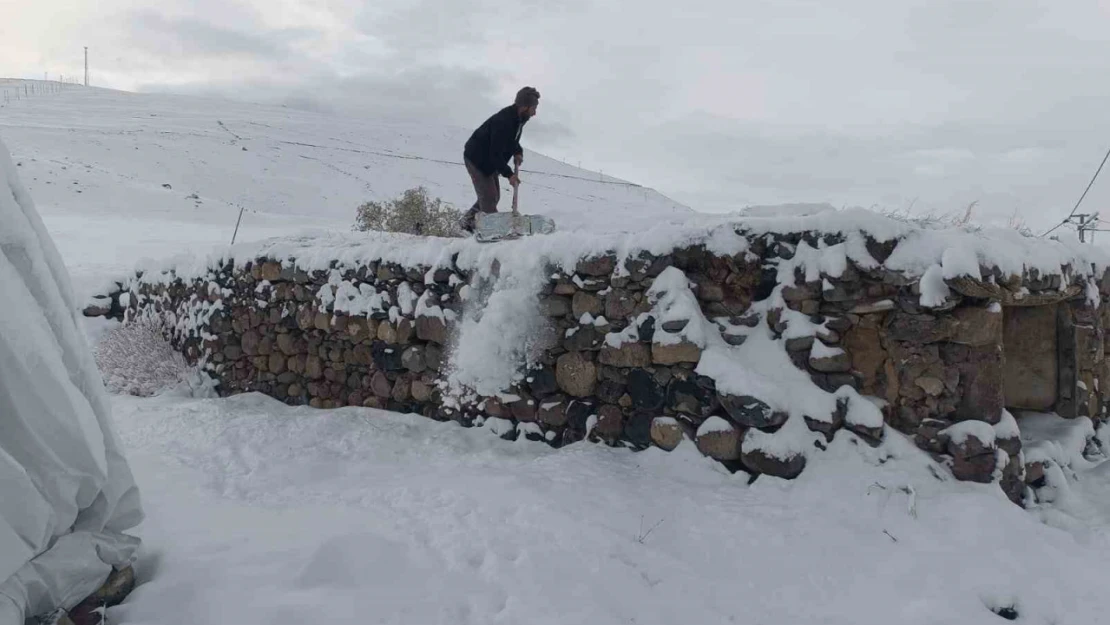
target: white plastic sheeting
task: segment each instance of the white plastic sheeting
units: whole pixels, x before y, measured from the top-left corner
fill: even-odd
[[[82,334],[67,272],[19,177],[5,146],[0,142],[0,322],[0,625],[19,624],[26,618],[64,607],[71,608],[97,589],[114,567],[126,565],[133,559],[140,540],[125,533],[143,519],[138,490],[113,429],[101,379]]]

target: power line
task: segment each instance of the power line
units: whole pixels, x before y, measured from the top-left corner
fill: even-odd
[[[1103,168],[1108,159],[1110,159],[1110,148],[1107,152],[1091,180],[1068,216],[1058,224],[1040,236],[1046,236],[1065,224],[1069,222],[1076,213],[1080,205],[1093,185]]]

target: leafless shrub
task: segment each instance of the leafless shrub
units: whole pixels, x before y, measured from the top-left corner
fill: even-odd
[[[358,207],[353,229],[357,231],[379,231],[443,237],[463,237],[459,224],[462,213],[450,205],[444,204],[440,198],[430,198],[424,186],[406,190],[400,198],[384,202],[366,202]]]
[[[153,396],[189,380],[196,375],[196,368],[189,365],[183,356],[174,349],[164,336],[162,326],[158,321],[147,318],[140,318],[106,332],[93,350],[96,362],[109,392],[147,397]]]

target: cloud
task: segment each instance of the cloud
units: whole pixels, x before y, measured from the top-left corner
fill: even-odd
[[[313,37],[315,33],[306,29],[283,29],[257,33],[223,27],[195,17],[167,17],[149,10],[143,10],[131,15],[131,38],[137,49],[158,54],[175,54],[210,57],[244,56],[259,60],[265,59],[274,60],[288,56],[293,46],[299,42]]]
[[[509,101],[520,85],[533,84],[543,93],[540,115],[526,130],[525,146],[657,188],[703,209],[724,210],[748,203],[812,201],[957,209],[976,199],[984,215],[1010,215],[1015,207],[1027,211],[1030,222],[1066,215],[1107,147],[1094,132],[1110,124],[1110,10],[1106,0],[1053,3],[1038,0],[893,2],[865,0],[740,3],[726,0],[613,2],[521,0],[266,0],[100,0],[95,7],[75,8],[61,0],[37,0],[0,7],[0,22],[22,26],[0,38],[0,58],[29,76],[80,70],[79,41],[93,49],[93,77],[111,86],[225,95],[347,114],[423,120],[470,129]],[[1086,201],[1095,206],[1110,200],[1110,181],[1101,181]]]

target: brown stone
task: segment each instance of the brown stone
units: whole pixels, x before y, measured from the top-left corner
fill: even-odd
[[[413,322],[406,318],[402,318],[396,325],[396,343],[400,345],[407,345],[412,341],[415,331]]]
[[[704,455],[719,461],[733,461],[741,458],[741,451],[742,433],[740,429],[725,422],[728,428],[715,429],[698,433],[696,437],[696,446]],[[715,419],[724,422],[719,417]]]
[[[1039,482],[1045,478],[1045,464],[1041,461],[1026,463],[1025,468],[1025,483],[1033,485]]]
[[[305,361],[304,375],[310,379],[320,379],[323,375],[323,364],[320,358],[314,355],[309,355]]]
[[[806,459],[804,455],[794,455],[784,459],[772,456],[759,449],[751,449],[743,452],[741,456],[742,463],[748,470],[758,474],[765,474],[786,479],[792,479],[796,477],[804,470]]]
[[[276,345],[279,351],[286,356],[290,356],[297,353],[294,337],[288,333],[282,333],[277,335],[276,340]]]
[[[612,405],[603,405],[600,409],[595,427],[592,431],[593,435],[597,436],[606,441],[615,441],[619,439],[623,429],[623,414],[619,407]]]
[[[652,351],[646,344],[629,342],[617,347],[606,345],[601,349],[598,357],[600,364],[622,368],[645,368],[650,366],[652,362]]]
[[[268,356],[274,353],[275,341],[272,336],[266,335],[261,338],[258,345],[258,354],[261,356]]]
[[[258,355],[258,346],[260,341],[260,337],[258,333],[252,330],[249,330],[243,333],[241,341],[241,346],[243,353],[249,356],[254,356]]]
[[[936,378],[927,376],[916,379],[914,383],[928,395],[933,397],[941,395],[945,390],[944,382]]]
[[[393,323],[383,321],[379,325],[377,335],[378,340],[391,344],[397,344],[397,330]]]
[[[842,373],[850,371],[852,367],[852,359],[850,355],[842,349],[836,349],[835,353],[821,357],[814,357],[811,355],[808,360],[809,366],[816,371],[824,373]]]
[[[982,483],[991,483],[996,466],[996,454],[987,454],[969,457],[957,456],[953,457],[952,470],[953,474],[958,480]]]
[[[963,440],[958,442],[951,439],[946,431],[940,432],[940,438],[946,442],[946,452],[955,457],[962,457],[967,458],[984,455],[994,455],[996,447],[993,440],[989,440],[985,441],[973,434],[966,435]]]
[[[624,320],[631,316],[637,307],[637,303],[632,294],[626,291],[614,290],[607,295],[605,299],[605,315],[608,320],[613,321]]]
[[[862,391],[867,394],[877,394],[879,379],[887,353],[882,347],[878,328],[873,326],[857,325],[846,332],[843,337],[843,346],[851,357],[851,369],[859,373],[862,378]]]
[[[954,343],[972,346],[981,346],[1000,343],[1002,339],[1002,328],[1003,316],[1001,308],[997,307],[993,313],[989,307],[960,307],[951,312],[953,321],[950,333],[947,340]]]
[[[580,319],[584,314],[588,314],[594,317],[601,315],[603,310],[601,299],[594,294],[583,291],[574,292],[571,302],[572,313],[575,319]]]
[[[286,368],[287,357],[280,353],[274,353],[269,356],[268,368],[271,373],[276,374],[280,374],[284,372]]]
[[[550,296],[541,299],[539,303],[540,314],[546,317],[562,317],[570,314],[572,310],[570,298],[559,296]]]
[[[549,401],[544,402],[539,405],[538,416],[539,421],[551,427],[560,427],[566,424],[567,419],[566,412],[566,405],[563,396],[549,398]]]
[[[579,274],[584,276],[599,277],[609,276],[614,271],[616,264],[616,260],[614,256],[610,255],[605,255],[580,261],[577,265],[575,271]]]
[[[299,398],[303,395],[304,391],[303,387],[297,383],[289,384],[287,391],[287,395],[291,398]]]
[[[808,282],[800,285],[792,286],[784,286],[782,290],[782,296],[785,301],[793,303],[800,303],[806,300],[813,300],[821,297],[821,286],[820,282]]]
[[[701,348],[690,342],[684,340],[677,343],[663,344],[657,342],[652,344],[652,362],[659,365],[675,365],[681,363],[696,363],[700,361],[701,355]]]
[[[570,296],[577,293],[577,288],[573,283],[565,282],[560,282],[555,285],[552,292],[556,295],[565,296]]]
[[[412,381],[411,390],[412,397],[415,401],[423,403],[431,400],[434,392],[434,387],[423,379],[416,379]]]
[[[390,396],[394,401],[401,402],[406,402],[413,398],[411,391],[412,385],[412,381],[410,377],[406,376],[402,376],[394,383]]]
[[[1002,374],[1003,392],[1006,405],[1012,408],[1039,411],[1051,411],[1057,400],[1058,390],[1057,305],[1038,307],[1005,308],[1003,316],[1003,343],[1005,355]]]
[[[597,384],[597,367],[583,352],[569,352],[559,357],[556,364],[556,378],[560,388],[569,395],[576,397],[587,397],[593,394]]]
[[[676,419],[669,417],[658,417],[652,420],[650,431],[650,436],[653,443],[657,446],[667,451],[671,451],[677,447],[682,441],[684,436],[684,431]]]
[[[911,314],[900,310],[892,313],[888,316],[885,328],[885,332],[889,339],[920,344],[924,344],[947,340],[951,336],[953,324],[949,317],[943,318],[926,314]]]
[[[282,271],[282,267],[280,263],[271,261],[263,263],[260,267],[259,279],[274,282],[280,280]]]
[[[331,327],[331,315],[322,311],[316,313],[314,319],[314,328],[323,331],[329,331]]]
[[[368,319],[361,317],[352,317],[347,320],[346,331],[348,336],[352,341],[357,342],[363,341],[376,335],[376,326],[373,330],[372,335]]]
[[[538,413],[538,406],[533,398],[527,396],[523,396],[518,400],[510,403],[508,407],[513,418],[521,422],[536,422]]]
[[[416,332],[417,336],[420,340],[429,341],[442,345],[446,345],[448,341],[448,334],[447,327],[444,321],[438,317],[423,316],[416,319]]]
[[[700,281],[697,286],[697,298],[702,301],[707,302],[722,302],[725,298],[725,294],[724,289],[721,285],[706,281]]]
[[[980,419],[992,424],[998,423],[1001,419],[1004,400],[1003,392],[1002,355],[1002,346],[972,347],[968,362],[959,365],[961,379],[963,383],[964,391],[956,409],[957,420]]]
[[[371,390],[376,396],[384,399],[390,397],[392,393],[392,384],[384,373],[378,370],[373,376],[371,382]]]

